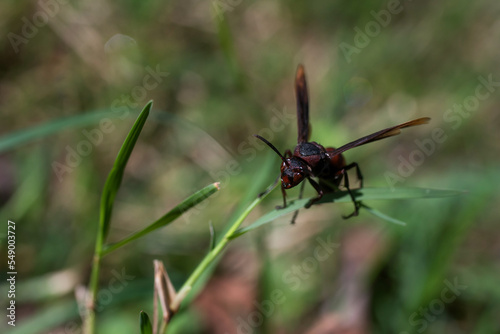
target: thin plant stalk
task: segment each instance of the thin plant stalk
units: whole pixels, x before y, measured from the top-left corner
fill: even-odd
[[[223,250],[232,238],[231,237],[238,229],[242,223],[249,214],[268,194],[256,198],[242,213],[229,228],[225,234],[210,252],[205,257],[182,286],[176,298],[171,306],[173,309],[177,309],[182,301],[190,291],[193,286],[203,273],[207,270],[210,265]]]
[[[119,152],[112,168],[106,180],[101,197],[100,207],[99,226],[96,241],[91,276],[88,289],[84,301],[85,307],[83,334],[93,334],[95,331],[95,305],[98,288],[100,267],[103,247],[110,225],[110,221],[115,197],[121,183],[125,167],[152,107],[153,102],[149,101],[145,106],[134,123],[123,144]]]
[[[103,229],[99,229],[98,236],[97,236],[93,260],[91,276],[89,285],[89,289],[87,295],[85,299],[85,308],[86,312],[84,320],[84,334],[93,334],[95,326],[95,297],[97,293],[98,289],[98,285],[100,269],[100,265],[102,256],[102,251],[104,240]]]

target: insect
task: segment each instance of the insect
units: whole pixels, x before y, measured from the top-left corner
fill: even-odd
[[[339,189],[343,180],[343,186],[348,192],[354,205],[354,212],[347,216],[342,216],[346,219],[358,215],[361,203],[356,200],[350,188],[349,177],[347,171],[355,169],[361,187],[363,187],[363,177],[357,162],[347,164],[342,153],[350,149],[385,138],[397,135],[405,128],[428,123],[431,119],[427,117],[420,118],[378,131],[367,136],[355,140],[336,149],[332,147],[327,148],[316,142],[309,142],[310,129],[309,120],[309,99],[304,67],[299,65],[296,72],[295,87],[297,106],[298,135],[297,144],[293,152],[286,150],[283,156],[274,145],[259,135],[253,135],[266,144],[278,154],[282,160],[280,177],[277,181],[281,180],[281,189],[283,197],[283,206],[277,208],[283,208],[287,207],[286,198],[286,190],[297,186],[306,178],[316,191],[318,195],[309,201],[304,207],[308,208],[322,198],[324,194],[333,192]],[[301,199],[305,183],[302,183],[299,197]],[[292,219],[292,223],[294,223],[297,211]],[[312,178],[318,178],[317,182]]]

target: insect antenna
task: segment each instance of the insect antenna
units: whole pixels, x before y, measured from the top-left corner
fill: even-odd
[[[259,135],[254,134],[254,136],[262,141],[266,144],[278,154],[282,160],[287,166],[289,165],[287,161],[284,156],[280,153],[276,147],[264,138]]]

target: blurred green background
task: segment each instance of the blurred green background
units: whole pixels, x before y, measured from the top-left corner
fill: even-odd
[[[9,1],[0,3],[0,133],[1,300],[6,300],[6,226],[9,219],[16,222],[17,326],[7,326],[4,315],[0,329],[6,333],[81,333],[74,289],[88,281],[98,219],[100,192],[119,149],[134,120],[147,101],[154,100],[153,110],[128,164],[112,218],[110,241],[117,241],[152,222],[195,191],[212,182],[221,181],[222,191],[172,224],[105,257],[101,273],[102,298],[97,314],[98,333],[137,333],[140,310],[152,313],[153,259],[162,259],[176,287],[180,286],[207,252],[210,243],[209,222],[220,232],[238,207],[256,195],[253,183],[264,174],[268,185],[278,176],[280,159],[251,135],[261,133],[282,151],[293,148],[296,142],[295,96],[292,87],[297,64],[305,64],[311,103],[312,139],[326,146],[339,146],[364,135],[418,117],[431,116],[431,124],[406,130],[399,136],[346,152],[346,160],[359,162],[368,187],[408,186],[467,190],[467,194],[451,198],[368,202],[371,206],[407,223],[404,227],[383,222],[362,211],[359,217],[344,221],[340,216],[351,212],[352,204],[328,204],[301,211],[295,227],[288,216],[232,242],[202,292],[174,320],[168,333],[496,333],[500,331],[500,259],[499,204],[500,80],[500,3],[491,0],[397,1],[246,1],[242,0],[113,2]],[[249,223],[282,202],[277,189],[250,215]],[[290,190],[289,197],[296,198],[298,190]],[[264,168],[270,158],[274,168]],[[315,195],[308,185],[307,196]]]

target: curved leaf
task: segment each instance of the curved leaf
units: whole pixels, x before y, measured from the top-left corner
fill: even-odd
[[[403,188],[364,188],[352,190],[355,197],[358,201],[369,200],[407,199],[428,198],[434,198],[454,196],[465,193],[464,191],[456,190],[444,190],[424,188],[418,188],[407,187]],[[286,208],[278,210],[274,210],[266,214],[248,226],[243,228],[238,229],[235,233],[231,235],[231,238],[235,238],[241,235],[270,222],[282,216],[302,208],[308,203],[310,199],[301,199],[290,203]],[[350,202],[351,199],[347,191],[339,191],[325,195],[320,201],[318,201],[315,205],[327,203],[340,202]],[[371,213],[375,214],[374,209]]]
[[[152,325],[150,321],[149,317],[147,313],[143,311],[141,311],[140,314],[140,326],[141,334],[152,334],[153,332]]]
[[[103,248],[102,255],[107,254],[116,249],[127,244],[132,241],[137,239],[147,234],[172,222],[188,210],[204,200],[219,190],[219,183],[214,183],[209,185],[190,196],[159,219],[143,229],[120,241]]]
[[[0,137],[0,153],[27,142],[53,134],[63,130],[67,130],[74,127],[81,127],[97,123],[104,118],[110,117],[116,117],[116,112],[102,111],[97,111],[68,117],[52,120],[42,124],[25,129],[21,129]]]
[[[120,150],[110,173],[105,183],[104,188],[102,193],[100,215],[100,227],[102,230],[102,235],[104,241],[109,230],[109,224],[112,212],[114,199],[121,183],[125,167],[148,116],[154,101],[150,101],[144,108],[138,117],[126,138]]]

